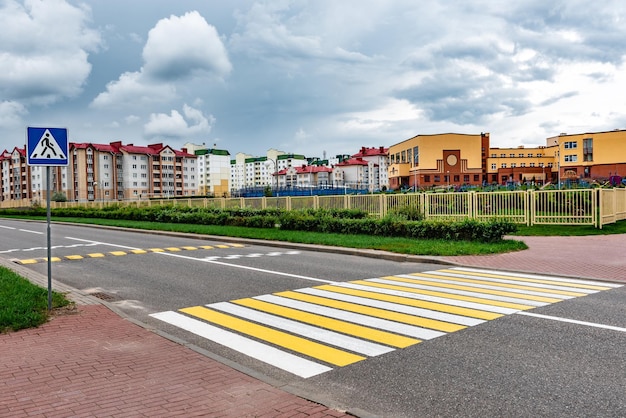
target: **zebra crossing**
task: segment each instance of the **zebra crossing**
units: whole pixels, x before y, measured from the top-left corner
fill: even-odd
[[[529,274],[521,274],[474,268],[456,267],[446,269],[327,284],[317,286],[198,306],[152,314],[153,317],[300,377],[307,378],[416,344],[508,315],[622,286],[617,284]]]

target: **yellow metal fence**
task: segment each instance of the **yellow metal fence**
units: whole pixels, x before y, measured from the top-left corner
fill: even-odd
[[[288,210],[315,209],[360,209],[374,216],[382,217],[405,208],[411,208],[421,213],[425,219],[457,220],[468,219],[488,220],[495,217],[509,220],[514,223],[530,225],[547,224],[572,225],[592,225],[600,228],[604,225],[626,219],[626,189],[611,189],[536,190],[522,191],[445,193],[422,193],[318,196],[235,198],[202,198],[146,200],[72,202],[51,202],[51,207],[66,207],[77,206],[100,207],[111,205],[127,205],[139,207],[170,204],[182,206],[225,209],[230,208],[250,208],[257,209],[276,208]],[[23,200],[8,200],[0,203],[1,208],[31,207],[35,202],[23,198]],[[45,205],[44,201],[35,204]]]

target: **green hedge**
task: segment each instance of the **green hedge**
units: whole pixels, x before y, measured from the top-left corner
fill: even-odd
[[[322,209],[316,210],[310,209],[289,211],[273,208],[260,210],[250,209],[230,209],[200,208],[167,205],[138,208],[114,205],[101,208],[74,207],[70,208],[54,208],[51,214],[56,217],[95,218],[118,219],[157,222],[248,227],[259,228],[279,228],[284,230],[309,231],[326,233],[353,234],[421,239],[436,239],[493,242],[501,240],[504,235],[517,231],[517,226],[509,221],[495,218],[486,222],[469,219],[461,221],[442,221],[416,220],[413,214],[394,213],[382,219],[368,217],[366,212],[358,210]],[[45,209],[8,209],[0,212],[9,215],[45,215]]]

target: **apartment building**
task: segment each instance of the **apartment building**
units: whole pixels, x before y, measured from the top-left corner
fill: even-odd
[[[29,201],[32,203],[42,204],[47,199],[48,183],[47,175],[49,167],[50,177],[49,185],[51,194],[60,193],[67,195],[68,189],[68,169],[64,166],[51,167],[39,166],[29,166],[27,162],[26,149],[16,147],[11,151],[5,150],[0,156],[0,182],[2,193],[0,197],[0,201],[14,200],[15,201]]]
[[[186,150],[179,151],[159,143],[146,146],[124,145],[120,140],[109,144],[77,143],[70,143],[69,159],[72,176],[72,187],[68,198],[79,201],[139,199],[137,198],[160,197],[193,196],[198,195],[198,189],[196,164],[197,157]]]
[[[197,176],[200,195],[207,196],[225,197],[229,195],[231,187],[231,160],[229,151],[215,148],[207,148],[205,144],[199,145],[190,143],[186,143],[183,149],[197,156]]]

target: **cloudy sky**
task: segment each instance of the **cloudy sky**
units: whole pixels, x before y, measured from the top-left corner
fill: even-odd
[[[626,129],[626,2],[619,0],[521,0],[514,2],[495,0],[271,0],[265,1],[143,0],[0,0],[0,150],[24,146],[27,126],[68,128],[71,142],[107,143],[118,140],[139,145],[163,142],[179,149],[187,141],[262,156],[270,148],[313,156],[355,153],[362,146],[388,146],[418,134],[491,132],[491,146],[545,145],[545,139],[563,132],[576,133]]]

